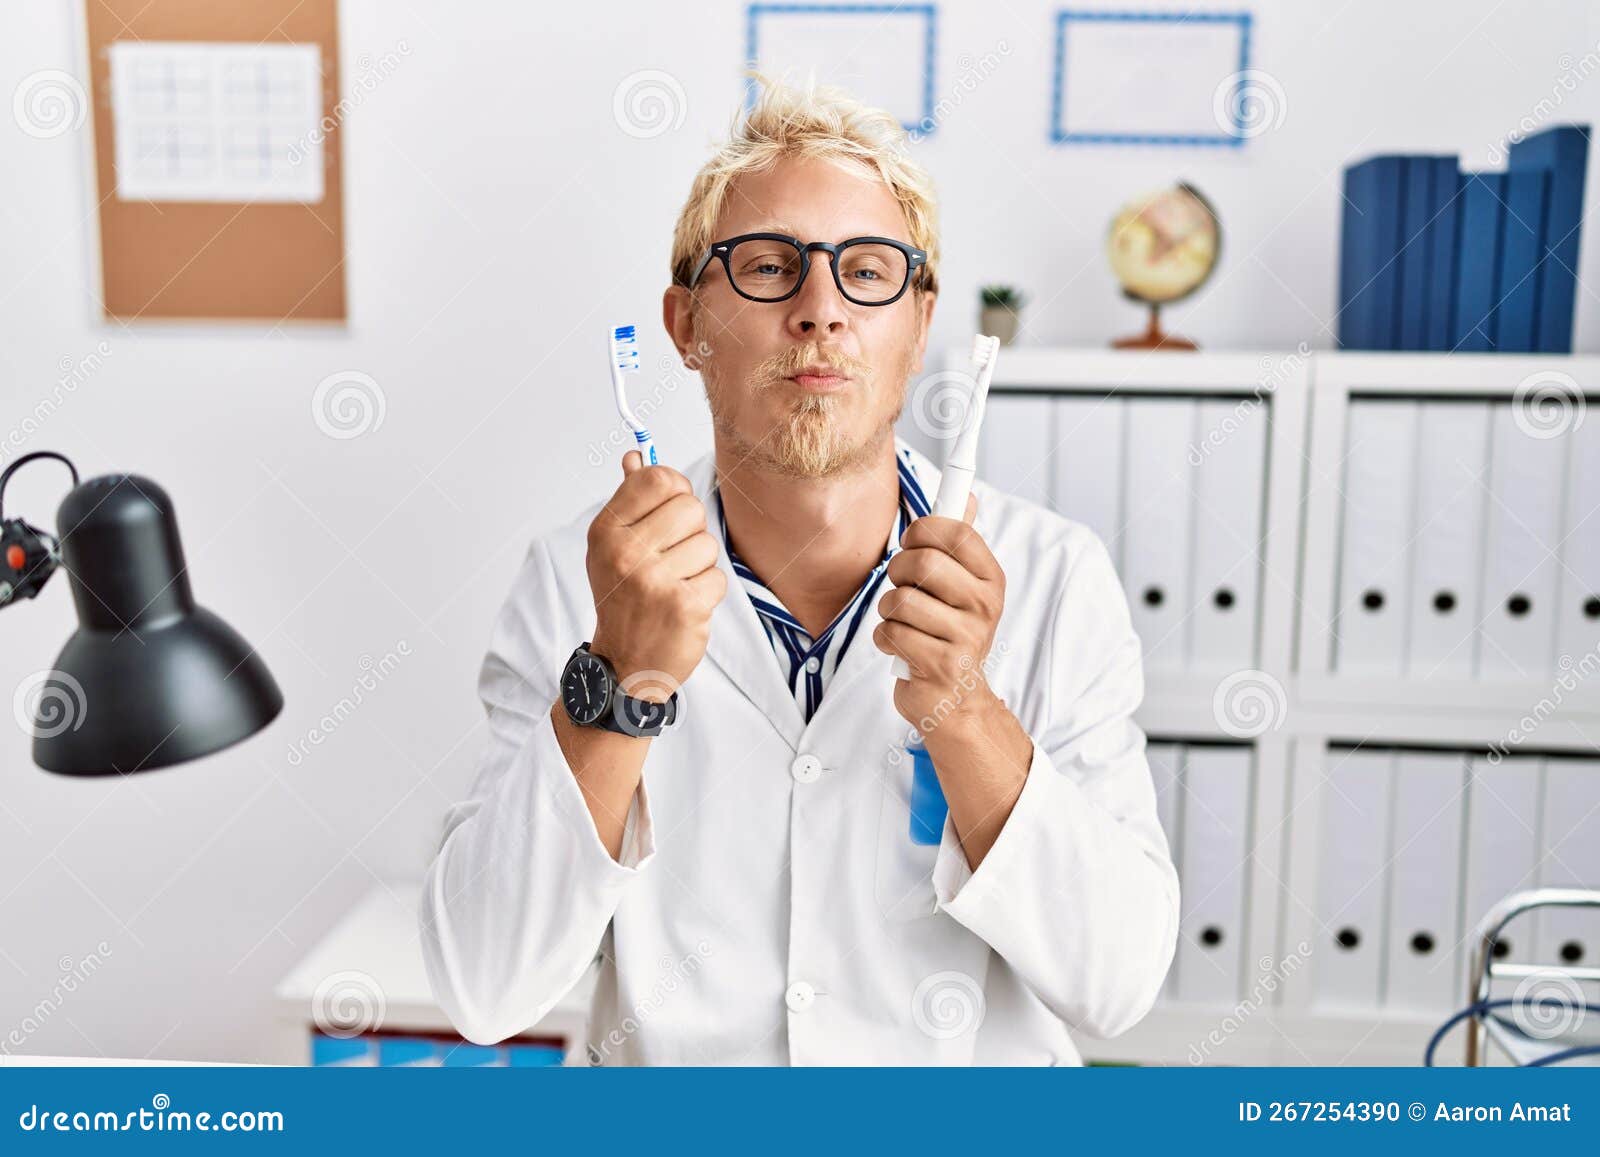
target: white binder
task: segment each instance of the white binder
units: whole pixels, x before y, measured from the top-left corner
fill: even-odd
[[[1540,868],[1540,884],[1547,887],[1600,888],[1600,760],[1550,757],[1544,762],[1543,856]],[[1600,961],[1600,918],[1593,909],[1567,909],[1547,908],[1538,913],[1538,963],[1595,967]]]
[[[1568,434],[1570,462],[1563,523],[1556,642],[1557,661],[1565,654],[1575,663],[1600,645],[1600,512],[1595,509],[1600,503],[1600,415],[1591,413],[1588,419]]]
[[[1380,968],[1384,954],[1384,885],[1390,845],[1390,802],[1394,757],[1387,751],[1330,749],[1321,803],[1316,917],[1320,938],[1311,955],[1314,983],[1314,1002],[1318,1007],[1371,1013],[1379,1003]]]
[[[1052,496],[1054,508],[1065,517],[1086,524],[1105,543],[1114,564],[1120,568],[1123,531],[1123,490],[1126,402],[1116,398],[1091,396],[1063,396],[1056,400],[1055,427],[1057,446],[1053,459],[1054,469]]]
[[[1428,402],[1421,405],[1416,453],[1417,473],[1409,636],[1406,671],[1411,678],[1471,679],[1475,672],[1475,637],[1480,611],[1484,516],[1487,503],[1489,408],[1487,403]]]
[[[1146,751],[1156,795],[1158,818],[1167,837],[1171,858],[1182,870],[1180,835],[1182,809],[1180,776],[1183,754],[1182,746],[1169,743],[1148,743]],[[1178,964],[1176,958],[1170,969],[1163,988],[1163,996],[1170,999],[1175,995]]]
[[[1343,674],[1398,676],[1401,671],[1403,641],[1409,595],[1408,569],[1418,404],[1414,402],[1354,399],[1348,412],[1338,605],[1334,626],[1336,637],[1335,669]]]
[[[1189,462],[1196,412],[1193,399],[1137,398],[1127,402],[1128,450],[1122,573],[1134,627],[1142,643],[1146,670],[1177,670],[1185,665],[1185,620],[1189,604],[1190,547],[1192,530],[1192,467]]]
[[[980,476],[999,489],[1045,506],[1049,506],[1055,444],[1053,429],[1053,399],[1041,393],[1036,396],[1002,395],[990,397],[986,402],[980,441]]]
[[[1171,854],[1176,862],[1179,850],[1182,812],[1180,772],[1184,750],[1180,745],[1162,742],[1147,743],[1146,753],[1156,796],[1158,818],[1167,837]]]
[[[1175,995],[1179,1001],[1231,1006],[1240,998],[1241,966],[1245,944],[1244,904],[1249,838],[1251,749],[1243,746],[1189,746],[1184,748],[1182,836],[1180,857],[1181,907]]]
[[[1531,757],[1508,757],[1494,764],[1485,756],[1474,756],[1471,761],[1464,888],[1463,932],[1465,959],[1471,960],[1476,947],[1475,931],[1494,905],[1511,894],[1538,886],[1541,760]],[[1531,936],[1539,915],[1535,912],[1512,923],[1496,952],[1499,958],[1530,960],[1535,946]]]
[[[1467,762],[1463,754],[1404,752],[1396,758],[1389,880],[1389,919],[1386,937],[1387,979],[1384,1003],[1389,1008],[1420,1011],[1451,1010],[1460,1006],[1463,984],[1460,917],[1462,852]]]
[[[1521,427],[1515,403],[1498,403],[1493,406],[1490,478],[1491,499],[1488,507],[1483,614],[1479,651],[1479,677],[1494,679],[1537,677],[1543,679],[1553,671],[1557,561],[1552,554],[1559,542],[1562,488],[1565,481],[1565,438],[1537,438]]]
[[[1189,667],[1208,671],[1234,671],[1254,664],[1266,461],[1265,454],[1269,410],[1264,404],[1215,399],[1198,403],[1198,451],[1200,464],[1196,468],[1194,561],[1190,618]]]

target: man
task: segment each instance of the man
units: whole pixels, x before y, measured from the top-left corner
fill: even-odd
[[[470,798],[452,809],[423,893],[421,942],[438,1001],[468,1040],[491,1043],[532,1026],[599,960],[587,1050],[592,1063],[1080,1063],[1070,1032],[1115,1035],[1138,1021],[1154,1002],[1175,950],[1179,891],[1133,712],[1143,695],[1139,645],[1106,550],[1088,529],[976,482],[965,521],[926,516],[939,471],[894,435],[910,376],[920,370],[937,289],[936,212],[928,177],[904,155],[898,123],[837,93],[768,86],[729,142],[696,178],[676,230],[663,320],[681,355],[702,362],[716,449],[683,472],[627,454],[616,493],[533,546],[497,622],[479,683],[494,737]],[[914,799],[910,741],[921,735],[941,791]],[[894,679],[892,656],[908,660],[911,679]]]

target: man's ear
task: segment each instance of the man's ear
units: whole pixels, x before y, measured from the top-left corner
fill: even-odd
[[[663,298],[663,323],[675,346],[681,359],[688,359],[694,347],[694,327],[691,314],[692,302],[690,291],[674,283],[665,290]]]

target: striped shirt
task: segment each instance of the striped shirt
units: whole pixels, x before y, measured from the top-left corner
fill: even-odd
[[[897,455],[899,498],[897,516],[882,557],[858,591],[819,636],[813,639],[768,587],[737,555],[729,537],[721,491],[713,478],[718,519],[727,555],[765,630],[805,720],[809,722],[820,703],[825,686],[843,658],[883,580],[889,560],[900,548],[900,538],[912,520],[929,513],[930,505],[917,478],[907,449],[899,448]]]

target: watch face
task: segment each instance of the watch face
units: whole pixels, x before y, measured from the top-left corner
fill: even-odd
[[[561,691],[565,707],[572,719],[581,724],[590,724],[599,718],[608,705],[610,688],[609,676],[599,658],[581,653],[569,664],[564,675]]]

